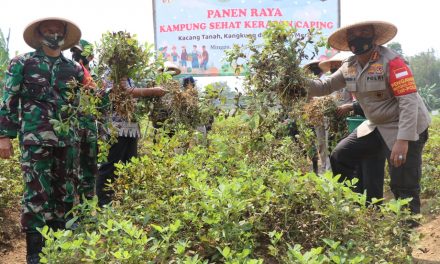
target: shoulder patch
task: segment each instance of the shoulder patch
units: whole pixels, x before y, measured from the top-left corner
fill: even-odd
[[[391,87],[395,96],[399,96],[417,92],[415,81],[412,73],[410,69],[403,60],[401,57],[397,57],[389,62],[389,79]]]

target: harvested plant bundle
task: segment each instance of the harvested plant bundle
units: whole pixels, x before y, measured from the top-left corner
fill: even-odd
[[[315,97],[308,103],[304,105],[304,116],[308,123],[315,126],[319,126],[324,124],[324,117],[336,116],[336,111],[337,107],[331,96],[324,96],[320,97]]]
[[[328,131],[329,146],[332,150],[338,142],[348,135],[348,130],[345,118],[347,116],[339,116],[337,113],[337,105],[334,101],[334,98],[331,96],[323,96],[321,97],[315,97],[308,103],[303,107],[303,115],[310,124],[314,126],[320,126],[325,125],[326,130]]]
[[[187,127],[196,128],[200,123],[200,117],[198,93],[197,89],[194,86],[190,85],[185,89],[181,89],[179,81],[171,80],[162,84],[162,86],[169,92],[161,98],[155,99],[153,108],[150,117],[154,123],[162,122],[162,123],[166,122],[174,125],[181,124]]]
[[[107,88],[111,86],[111,90],[109,97],[112,107],[117,114],[127,120],[131,120],[135,111],[135,104],[136,102],[132,96],[124,87],[120,85],[121,80],[128,78],[132,80],[137,81],[149,78],[157,71],[158,64],[153,62],[154,54],[149,46],[142,47],[134,36],[131,36],[130,33],[121,31],[112,33],[108,32],[102,35],[101,44],[97,46],[97,53],[99,54],[98,75],[105,79]]]
[[[255,37],[251,37],[248,44],[244,45],[234,45],[233,49],[227,51],[227,60],[236,71],[240,71],[244,63],[250,71],[245,73],[245,87],[253,93],[260,97],[259,101],[269,105],[280,104],[286,109],[291,108],[293,102],[306,96],[306,75],[301,66],[302,60],[307,60],[317,55],[318,47],[324,45],[323,41],[314,42],[314,39],[318,33],[311,28],[307,34],[300,37],[295,34],[297,29],[285,23],[270,23],[267,29],[263,33],[263,43],[259,44]]]

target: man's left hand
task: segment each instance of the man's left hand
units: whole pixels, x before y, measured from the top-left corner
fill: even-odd
[[[407,140],[403,140],[397,139],[393,147],[390,158],[391,165],[395,167],[398,167],[402,165],[406,162],[406,160],[408,149],[408,142]]]

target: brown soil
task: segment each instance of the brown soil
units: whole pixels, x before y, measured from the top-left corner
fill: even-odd
[[[25,255],[26,249],[25,242],[25,238],[23,234],[20,230],[19,222],[20,214],[19,209],[18,204],[17,207],[13,209],[8,209],[0,212],[0,239],[0,264],[26,264]]]
[[[421,264],[426,264],[435,263],[440,264],[440,216],[438,216],[425,223],[418,228],[418,232],[422,235],[421,239],[414,248],[413,252],[414,262]]]
[[[15,241],[14,240],[14,244],[12,248],[4,254],[0,254],[0,263],[3,264],[26,264],[26,257],[25,259],[26,251],[26,244],[24,236],[22,236]]]

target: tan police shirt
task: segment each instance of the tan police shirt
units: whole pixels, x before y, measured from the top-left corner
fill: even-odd
[[[399,55],[393,51],[383,46],[377,46],[372,54],[370,61],[362,68],[357,62],[355,56],[349,57],[335,73],[325,80],[311,80],[309,83],[309,90],[310,96],[320,96],[325,95],[346,87],[349,92],[351,92],[358,101],[364,112],[367,119],[357,128],[357,136],[360,137],[367,135],[377,128],[391,151],[396,139],[414,141],[418,140],[420,133],[427,129],[431,121],[428,111],[416,89],[415,82],[410,69]]]

